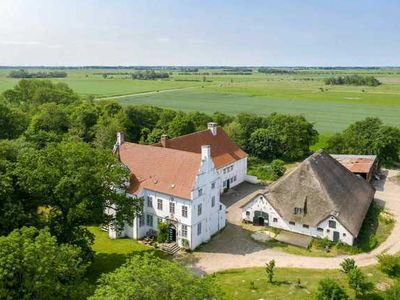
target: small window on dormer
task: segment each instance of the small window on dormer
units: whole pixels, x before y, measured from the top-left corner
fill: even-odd
[[[303,214],[304,212],[303,208],[295,207],[294,210],[294,214],[299,215],[299,214]]]

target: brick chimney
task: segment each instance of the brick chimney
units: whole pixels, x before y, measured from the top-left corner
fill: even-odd
[[[124,142],[124,136],[123,132],[117,132],[117,140],[116,144],[119,146],[121,146]]]
[[[206,160],[211,158],[211,150],[210,145],[202,145],[201,148],[201,154],[202,160]]]
[[[217,134],[217,130],[218,124],[215,122],[209,122],[207,125],[208,128],[214,136]]]
[[[161,134],[161,143],[162,147],[166,148],[167,146],[168,139],[168,135],[167,134],[163,134],[162,136]]]

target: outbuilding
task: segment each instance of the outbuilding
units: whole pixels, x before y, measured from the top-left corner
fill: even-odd
[[[363,179],[351,172],[325,151],[320,151],[310,156],[296,168],[284,176],[264,191],[258,194],[242,207],[242,220],[252,222],[256,225],[265,225],[318,238],[327,238],[333,241],[353,245],[354,241],[358,236],[363,222],[374,197],[375,189]]]

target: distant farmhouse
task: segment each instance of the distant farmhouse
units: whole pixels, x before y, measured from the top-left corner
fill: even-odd
[[[353,244],[358,235],[365,217],[374,197],[375,190],[367,181],[353,173],[343,165],[344,159],[340,162],[325,152],[320,150],[305,160],[295,169],[284,176],[264,191],[258,194],[242,207],[242,219],[260,225],[266,225],[314,237],[325,238],[337,242],[339,241],[349,245]],[[368,171],[365,178],[370,176]]]
[[[113,238],[124,236],[139,239],[145,237],[147,233],[157,230],[157,225],[161,222],[167,222],[169,227],[168,236],[168,242],[176,242],[179,246],[193,249],[210,239],[212,235],[225,226],[225,207],[220,201],[220,194],[225,189],[236,185],[244,181],[247,169],[247,154],[238,147],[216,123],[209,123],[207,130],[202,131],[172,139],[162,135],[161,143],[154,145],[144,145],[125,142],[122,133],[118,134],[117,142],[114,149],[121,162],[128,167],[131,173],[131,181],[127,193],[133,197],[142,197],[144,201],[143,213],[133,221],[133,225],[126,224],[123,232],[118,232],[110,226],[109,235]]]

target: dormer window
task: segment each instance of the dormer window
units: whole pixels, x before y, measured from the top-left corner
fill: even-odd
[[[300,215],[304,214],[304,209],[303,208],[295,207],[294,210],[294,214],[296,215]]]

